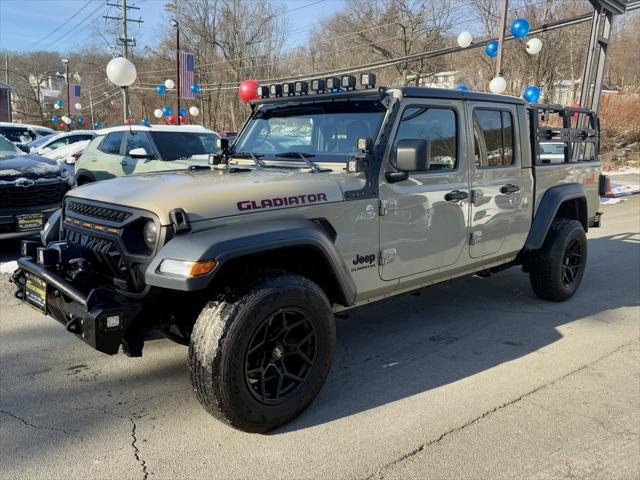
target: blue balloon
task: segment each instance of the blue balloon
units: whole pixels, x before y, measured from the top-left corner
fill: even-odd
[[[102,128],[102,124],[99,122],[95,122],[94,124],[94,128],[96,129],[100,129]]]
[[[526,37],[529,34],[530,28],[529,22],[523,18],[519,18],[514,21],[511,26],[511,34],[515,37],[519,39]]]
[[[78,117],[77,122],[80,125],[84,124],[84,117],[80,117],[82,116]]]
[[[485,50],[486,54],[490,57],[492,58],[497,57],[498,53],[499,45],[497,40],[490,40],[486,45]]]
[[[171,107],[169,106],[164,106],[162,109],[162,111],[163,115],[167,116],[171,115],[173,111]]]
[[[155,89],[156,93],[160,95],[164,95],[166,92],[166,87],[163,85],[157,85]]]
[[[468,87],[464,85],[460,85],[456,87],[456,90],[463,91],[469,91]]]
[[[55,124],[59,122],[59,118],[56,116],[52,116],[51,121]]]
[[[57,105],[61,107],[64,105],[64,101],[62,99],[58,99],[56,102],[56,106]]]
[[[143,118],[141,123],[146,126],[149,126],[150,124],[149,118],[145,117]]]
[[[196,84],[192,84],[191,87],[191,92],[195,94],[199,94],[201,92],[201,88],[200,85]]]
[[[539,100],[541,95],[541,91],[539,87],[534,85],[531,85],[526,88],[523,94],[523,98],[529,103],[535,103]]]
[[[180,107],[179,111],[179,115],[182,116],[186,116],[187,112],[187,111],[184,107]]]

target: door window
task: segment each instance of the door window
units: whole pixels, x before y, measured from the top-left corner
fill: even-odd
[[[69,139],[70,138],[67,137],[60,139],[53,142],[45,146],[47,147],[44,148],[49,148],[52,150],[54,150],[63,146],[67,145],[69,143]]]
[[[430,171],[449,171],[457,169],[457,134],[456,115],[454,110],[443,108],[434,108],[422,106],[407,107],[403,112],[394,143],[394,150],[400,140],[415,139],[423,139],[431,142]]]
[[[100,145],[99,150],[105,153],[109,154],[113,154],[117,155],[120,154],[120,150],[123,136],[123,132],[114,132],[107,135]]]
[[[126,151],[127,155],[131,150],[139,148],[144,148],[148,154],[154,154],[154,149],[150,142],[148,137],[146,133],[142,131],[133,131],[128,134],[127,140]]]
[[[511,113],[506,111],[492,110],[476,110],[473,118],[474,126],[475,163],[477,168],[488,168],[510,166],[515,163],[515,159],[513,149],[513,125]]]

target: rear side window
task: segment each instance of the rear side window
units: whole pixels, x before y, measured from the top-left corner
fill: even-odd
[[[431,154],[429,171],[449,171],[457,168],[457,136],[456,115],[453,109],[416,106],[406,108],[403,112],[394,143],[394,150],[400,140],[417,139],[428,140],[431,144]]]
[[[515,163],[515,159],[513,150],[514,136],[512,116],[510,112],[495,110],[474,110],[474,127],[475,163],[477,168],[488,168],[510,166]]]
[[[117,155],[120,154],[120,150],[123,137],[123,132],[114,132],[108,134],[102,142],[98,148],[101,151],[108,154],[113,154]]]
[[[69,143],[72,144],[78,142],[88,140],[90,140],[94,137],[90,135],[74,135],[69,137]]]

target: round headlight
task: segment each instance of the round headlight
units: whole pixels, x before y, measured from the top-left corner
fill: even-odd
[[[145,244],[149,250],[153,250],[157,242],[158,237],[157,232],[157,228],[155,222],[149,220],[145,225],[143,231],[143,237]]]

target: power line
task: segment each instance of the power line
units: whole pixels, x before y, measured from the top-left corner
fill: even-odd
[[[74,18],[90,4],[92,0],[88,0],[85,4],[70,17],[66,20],[59,26],[55,29],[40,39],[26,47],[26,50],[28,50],[32,47],[40,43],[48,38],[57,32]]]

